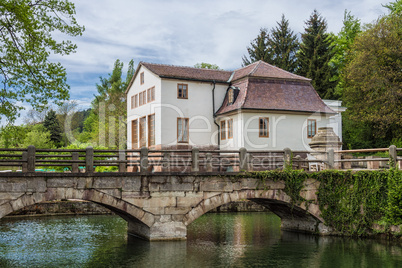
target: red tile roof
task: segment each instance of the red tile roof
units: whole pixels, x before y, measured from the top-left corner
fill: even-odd
[[[196,68],[191,67],[177,66],[160,64],[146,63],[143,62],[139,63],[157,75],[163,78],[169,78],[188,79],[206,81],[224,82],[226,83],[229,79],[232,73],[231,71],[216,70]]]
[[[256,62],[242,68],[234,71],[234,74],[232,80],[233,81],[246,77],[255,77],[274,78],[290,80],[294,80],[311,81],[310,79],[291,73],[272,65],[260,60]]]
[[[227,96],[222,105],[217,112],[217,116],[223,114],[239,109],[250,110],[290,111],[299,112],[324,113],[335,114],[335,112],[326,105],[321,99],[311,84],[307,81],[292,81],[268,79],[256,78],[248,78],[233,84],[233,86],[238,87],[240,91],[238,96],[233,104],[229,105],[228,104]]]
[[[233,71],[214,70],[189,67],[140,62],[135,75],[138,73],[140,66],[143,66],[160,77],[167,78],[186,79],[204,81],[214,81],[218,83],[227,83],[240,89],[238,96],[233,104],[228,105],[227,95],[217,114],[223,114],[240,109],[250,109],[280,111],[313,112],[334,114],[335,112],[326,105],[324,103],[310,83],[310,79],[291,73],[269,64],[262,61],[258,61],[245,67]]]

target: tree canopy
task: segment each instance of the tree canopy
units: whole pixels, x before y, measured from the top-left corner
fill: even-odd
[[[112,73],[106,78],[100,77],[100,84],[97,84],[98,95],[95,95],[95,98],[92,103],[92,109],[84,124],[85,133],[81,136],[85,139],[81,142],[87,142],[89,141],[97,145],[115,148],[124,148],[126,145],[126,126],[127,108],[125,91],[134,73],[134,62],[132,59],[129,63],[126,79],[124,81],[122,75],[123,63],[116,59]]]
[[[220,70],[219,66],[215,65],[217,64],[213,64],[202,62],[200,63],[198,63],[194,65],[195,68],[199,68],[208,69]]]
[[[362,121],[372,124],[377,133],[377,137],[380,137],[389,131],[393,132],[393,137],[402,137],[402,78],[401,74],[402,66],[402,48],[401,44],[402,36],[402,16],[400,13],[381,18],[367,30],[359,35],[352,46],[343,76],[345,81],[344,98],[348,108],[347,112],[352,120]]]
[[[267,29],[265,28],[261,28],[260,31],[259,35],[250,43],[250,47],[247,47],[248,57],[245,54],[242,59],[243,63],[241,65],[246,66],[254,62],[261,60],[266,62],[269,63],[271,58],[270,51],[269,53],[268,46],[269,34]]]
[[[49,61],[51,54],[67,55],[75,51],[76,47],[70,40],[60,41],[51,34],[60,33],[70,36],[80,36],[85,28],[77,24],[74,4],[66,0],[44,0],[40,1],[26,0],[2,0],[0,4],[0,77],[1,81],[0,98],[0,117],[6,117],[9,121],[13,122],[22,106],[18,103],[23,102],[30,103],[35,110],[47,105],[50,100],[57,102],[69,98],[69,87],[66,83],[66,72],[64,67],[59,63]]]
[[[289,22],[282,14],[281,22],[277,22],[277,26],[271,29],[270,38],[268,42],[269,48],[271,56],[270,64],[291,72],[295,72],[297,67],[297,62],[296,53],[299,47],[299,43],[296,34],[290,29]]]
[[[330,79],[334,76],[333,70],[330,66],[329,63],[333,55],[333,50],[332,37],[326,32],[327,28],[326,20],[319,14],[317,10],[314,11],[306,22],[306,26],[305,31],[302,35],[302,40],[298,54],[298,59],[299,65],[297,73],[305,77],[312,79],[311,83],[318,93],[320,97],[330,99],[334,97],[334,90],[336,82],[335,82]]]

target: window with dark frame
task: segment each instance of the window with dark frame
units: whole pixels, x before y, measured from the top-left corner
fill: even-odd
[[[307,128],[307,138],[313,138],[316,134],[317,127],[316,122],[316,120],[314,119],[308,119]]]
[[[265,117],[263,118],[259,118],[259,137],[269,137],[269,118]]]
[[[146,118],[145,116],[141,118],[140,117],[139,130],[139,136],[140,148],[148,146],[146,144]]]
[[[233,137],[233,119],[229,119],[227,122],[228,135],[228,139],[232,139]]]
[[[221,140],[225,140],[226,138],[226,121],[224,120],[220,122],[220,129],[221,137],[220,135]]]
[[[180,143],[187,143],[189,140],[189,119],[187,118],[177,118],[177,142]]]
[[[137,119],[132,121],[132,127],[131,131],[132,137],[132,148],[134,149],[138,148],[138,121]]]
[[[188,99],[188,84],[178,84],[177,87],[177,98],[182,99]]]
[[[144,72],[140,73],[140,83],[141,85],[144,84],[145,80],[144,82]]]
[[[155,145],[155,114],[151,114],[153,115],[148,115],[148,146],[152,146]]]

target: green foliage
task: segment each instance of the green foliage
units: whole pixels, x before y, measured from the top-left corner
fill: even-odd
[[[126,125],[127,111],[126,96],[125,92],[130,81],[134,73],[134,64],[133,60],[130,61],[126,78],[124,82],[122,76],[123,63],[116,59],[112,73],[113,74],[109,74],[109,78],[104,78],[100,77],[100,84],[97,84],[98,95],[95,95],[95,98],[92,103],[92,108],[90,113],[84,123],[85,134],[80,135],[81,141],[90,142],[96,145],[105,146],[112,148],[125,148],[126,144]]]
[[[260,34],[250,43],[250,47],[247,47],[248,57],[243,55],[243,67],[257,61],[261,60],[278,67],[291,72],[295,72],[297,66],[296,53],[299,46],[297,37],[289,26],[289,21],[285,19],[285,15],[282,15],[281,21],[277,22],[277,26],[271,29],[269,33],[266,28],[260,28]]]
[[[0,128],[0,148],[15,148],[20,147],[24,140],[26,136],[28,127],[23,125],[21,126],[8,125]]]
[[[332,170],[309,173],[304,171],[296,170],[277,170],[273,171],[250,172],[239,175],[239,177],[254,178],[260,180],[263,186],[267,180],[280,181],[285,181],[285,193],[291,197],[292,203],[297,205],[304,201],[300,194],[306,180],[310,178],[320,181],[320,185],[317,194],[322,217],[327,225],[332,227],[341,234],[346,235],[360,236],[367,235],[372,229],[374,223],[381,222],[387,225],[398,225],[402,224],[402,171],[397,170],[367,171],[354,172],[350,171],[338,171]]]
[[[334,38],[333,44],[335,53],[330,61],[330,65],[334,66],[335,73],[331,80],[337,82],[335,93],[337,98],[342,96],[344,84],[340,74],[343,73],[344,68],[346,64],[347,56],[354,41],[358,34],[361,33],[361,29],[360,20],[358,19],[345,9],[343,24],[341,31]]]
[[[387,208],[386,212],[387,220],[390,224],[397,225],[402,224],[402,171],[393,170],[388,173],[388,197]]]
[[[47,0],[41,1],[19,0],[2,0],[0,4],[0,76],[2,88],[0,92],[0,116],[4,116],[11,122],[15,120],[19,110],[23,108],[17,102],[28,102],[35,109],[42,108],[47,105],[50,100],[58,101],[67,99],[69,95],[69,87],[66,83],[66,71],[60,63],[54,63],[49,60],[51,54],[67,55],[75,51],[76,47],[70,40],[60,41],[59,37],[55,38],[51,35],[61,33],[70,36],[80,36],[85,28],[78,25],[74,17],[75,13],[75,6],[67,0]]]
[[[290,29],[288,20],[286,20],[284,15],[282,15],[281,21],[277,23],[276,27],[271,29],[271,37],[268,42],[269,48],[271,51],[272,61],[268,63],[285,70],[291,72],[295,72],[297,68],[297,62],[296,53],[299,47],[299,43],[296,34]]]
[[[331,80],[334,74],[334,69],[329,64],[330,61],[334,53],[333,46],[333,38],[330,34],[326,33],[327,27],[327,22],[315,9],[306,24],[305,32],[302,35],[302,40],[298,54],[299,67],[297,73],[305,77],[312,79],[311,83],[318,93],[321,98],[330,99],[334,99],[334,89],[336,84],[337,83]]]
[[[260,31],[259,35],[250,43],[250,47],[247,47],[248,57],[244,55],[242,59],[243,63],[241,65],[246,66],[252,63],[260,60],[264,61],[268,63],[271,62],[271,55],[269,49],[268,51],[269,41],[269,34],[267,29],[265,28],[261,28]]]
[[[196,68],[211,69],[217,70],[221,70],[218,65],[202,62],[200,63],[198,63],[193,66]]]
[[[44,128],[43,125],[35,125],[30,132],[27,133],[25,138],[21,146],[22,148],[26,148],[31,145],[35,146],[36,148],[45,149],[51,149],[55,147],[54,144],[51,139],[51,133]]]
[[[396,0],[395,2],[391,2],[385,5],[382,6],[386,7],[389,10],[391,14],[401,14],[402,12],[402,0]]]
[[[348,108],[347,113],[350,119],[358,122],[371,123],[377,139],[385,137],[385,134],[389,133],[389,138],[402,138],[402,81],[401,77],[402,63],[402,48],[401,44],[402,36],[402,15],[390,15],[379,20],[367,30],[358,36],[352,46],[346,66],[342,76],[345,83],[343,100],[344,99]]]
[[[59,120],[57,119],[56,112],[52,110],[50,110],[47,114],[43,123],[44,128],[50,133],[50,138],[52,142],[57,146],[55,147],[59,147],[62,145],[63,141],[62,131]]]

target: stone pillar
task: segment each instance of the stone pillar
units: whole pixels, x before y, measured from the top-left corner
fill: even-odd
[[[330,149],[337,151],[341,149],[342,141],[341,143],[338,136],[334,133],[333,128],[329,127],[322,127],[318,129],[317,134],[314,136],[309,144],[310,147],[315,153],[310,154],[320,161],[328,161],[328,153]],[[334,169],[340,169],[341,163],[336,161],[341,157],[339,153],[335,153],[334,158],[335,163],[334,164]],[[325,168],[329,168],[327,164]]]
[[[132,220],[128,221],[128,234],[136,236],[149,241],[167,241],[182,240],[186,240],[187,230],[187,226],[181,221],[172,221],[172,215],[161,215],[155,217],[155,222],[150,227],[141,222],[137,220]]]
[[[36,150],[35,146],[31,145],[29,145],[27,151],[27,172],[35,172],[36,156],[35,157],[36,151]]]

